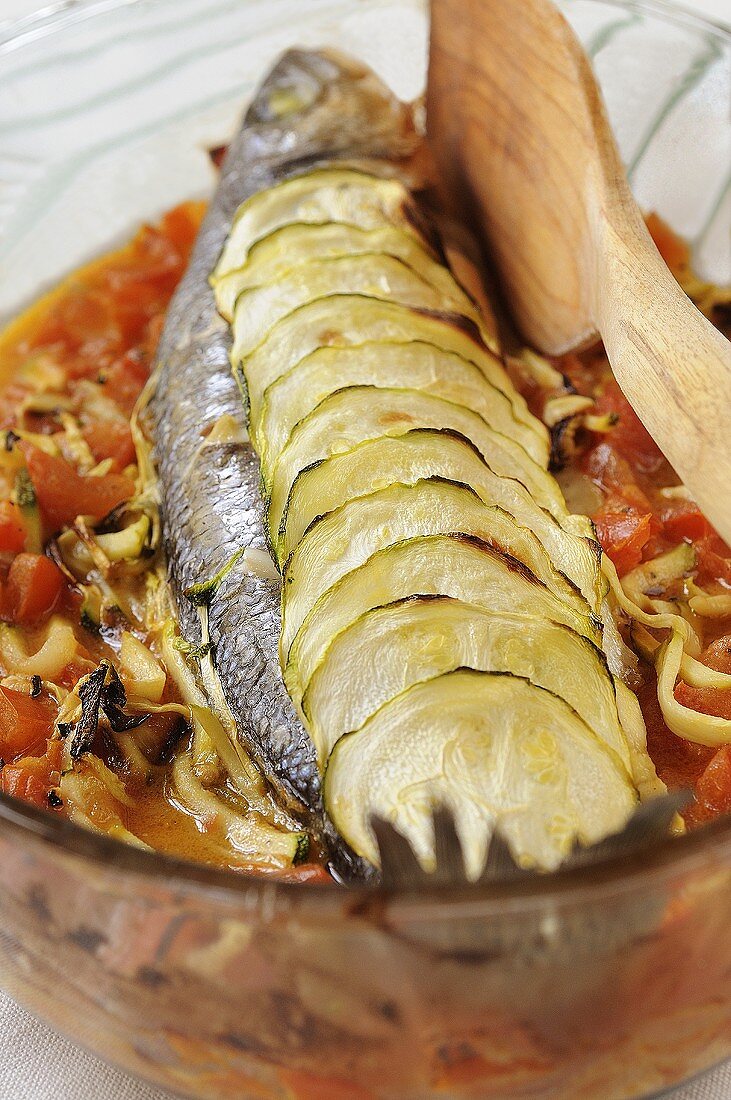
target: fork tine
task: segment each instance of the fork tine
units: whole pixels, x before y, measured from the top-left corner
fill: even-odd
[[[423,885],[431,879],[418,861],[410,842],[389,822],[374,815],[369,819],[379,849],[382,884],[387,887],[409,887]]]
[[[484,867],[480,877],[480,881],[500,881],[529,876],[535,873],[522,867],[515,862],[511,850],[497,827],[493,832],[489,843]]]
[[[442,883],[465,882],[466,878],[462,845],[457,830],[453,814],[447,806],[439,803],[433,811],[433,820],[436,869],[431,877],[432,881]]]
[[[440,803],[432,809],[436,866],[433,872],[425,871],[419,862],[409,841],[389,821],[373,816],[371,822],[380,853],[383,885],[390,888],[416,887],[433,884],[457,885],[466,883],[463,849],[452,811]],[[562,868],[588,866],[618,855],[627,855],[650,847],[668,835],[673,819],[692,797],[689,791],[679,791],[660,796],[640,804],[619,832],[587,847],[577,843],[562,864]],[[498,882],[534,876],[543,872],[521,867],[514,859],[507,842],[497,827],[490,838],[484,867],[478,882]]]
[[[673,820],[681,809],[693,798],[690,791],[681,790],[656,797],[639,804],[621,830],[590,846],[576,845],[562,866],[585,866],[617,855],[630,854],[653,845],[668,835]]]

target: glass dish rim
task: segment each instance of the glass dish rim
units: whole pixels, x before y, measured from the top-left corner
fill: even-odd
[[[22,46],[26,42],[54,33],[58,28],[62,16],[64,26],[74,21],[89,18],[142,4],[146,0],[54,0],[28,15],[9,20],[6,24],[0,24],[0,54]],[[700,31],[713,34],[724,39],[731,45],[731,26],[709,16],[693,12],[674,0],[584,0],[590,3],[600,3],[650,16],[664,21],[692,27]]]
[[[731,856],[731,816],[708,824],[680,837],[670,837],[653,847],[650,853],[613,857],[586,868],[560,869],[552,874],[508,882],[481,883],[458,887],[433,884],[423,888],[389,890],[363,885],[350,888],[346,895],[329,884],[301,884],[279,880],[274,876],[218,868],[151,850],[138,848],[54,816],[50,812],[0,793],[0,830],[18,838],[20,844],[26,839],[61,850],[70,856],[156,883],[206,895],[214,894],[235,903],[247,895],[280,899],[288,908],[333,910],[346,896],[352,901],[373,896],[376,891],[405,907],[405,916],[426,915],[457,917],[460,910],[466,913],[478,906],[509,903],[521,907],[568,895],[572,899],[607,888],[628,889],[634,884],[665,873],[677,874],[698,864]],[[0,54],[58,30],[59,16],[84,19],[137,5],[145,0],[61,0],[0,28]],[[717,36],[731,45],[731,27],[664,0],[588,0],[641,13]]]

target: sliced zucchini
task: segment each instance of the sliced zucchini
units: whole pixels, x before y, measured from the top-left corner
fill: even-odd
[[[505,613],[499,614],[447,596],[414,596],[367,612],[334,640],[311,679],[301,704],[322,768],[340,737],[361,727],[383,705],[413,685],[465,666],[484,671],[508,672],[532,681],[564,699],[632,774],[632,761],[628,742],[619,720],[614,684],[603,654],[595,645],[566,626],[545,620]]]
[[[539,506],[544,508],[560,521],[569,518],[563,498],[554,479],[531,459],[525,450],[511,438],[494,431],[481,416],[466,407],[422,391],[392,389],[361,386],[342,389],[330,395],[295,428],[272,470],[262,466],[262,476],[269,489],[269,522],[273,539],[278,533],[284,509],[293,483],[298,473],[317,461],[348,450],[369,439],[402,434],[410,429],[422,427],[456,431],[472,441],[497,475],[518,479],[526,488]]]
[[[232,228],[215,271],[215,280],[243,265],[252,246],[278,228],[291,223],[325,223],[340,222],[374,230],[390,223],[420,236],[420,218],[408,191],[400,181],[371,175],[362,171],[348,168],[321,168],[290,178],[274,186],[256,193],[241,204],[235,216]]]
[[[265,389],[320,346],[343,347],[377,341],[402,344],[418,340],[452,352],[475,364],[493,385],[504,392],[513,406],[515,418],[541,434],[546,431],[530,413],[524,400],[514,389],[499,359],[482,341],[478,328],[465,317],[455,314],[430,312],[399,303],[362,295],[334,294],[299,307],[276,324],[263,342],[242,365],[251,408],[259,408]]]
[[[418,239],[410,232],[388,225],[370,230],[339,222],[323,223],[294,222],[282,226],[256,242],[249,250],[243,265],[220,276],[212,275],[210,281],[214,289],[218,309],[227,320],[231,321],[235,299],[242,289],[271,281],[292,267],[315,258],[373,252],[385,252],[409,262],[424,250],[437,259],[441,258],[440,252],[426,237]]]
[[[247,357],[262,341],[277,322],[304,304],[337,293],[363,294],[373,298],[392,300],[416,307],[436,310],[449,309],[479,320],[475,305],[453,279],[452,292],[448,296],[443,285],[438,290],[428,276],[429,269],[440,272],[443,283],[448,270],[425,256],[418,271],[398,258],[381,253],[315,259],[292,269],[272,282],[242,290],[234,306],[232,361],[238,363]]]
[[[538,464],[545,468],[548,461],[547,436],[515,418],[513,406],[504,393],[487,381],[481,371],[472,363],[433,345],[415,341],[407,344],[369,343],[347,348],[321,348],[309,355],[267,389],[260,408],[250,408],[251,434],[265,467],[270,467],[287,441],[294,427],[330,394],[343,387],[365,385],[422,390],[472,409],[494,428],[518,442]]]
[[[600,623],[588,613],[581,614],[558,598],[521,563],[477,538],[464,534],[419,536],[390,546],[374,554],[361,566],[348,573],[319,598],[304,621],[287,652],[280,641],[280,657],[288,690],[297,705],[329,646],[339,633],[370,609],[413,595],[447,595],[494,611],[543,617],[568,626],[596,643],[601,641]]]
[[[162,698],[166,682],[166,672],[148,647],[128,631],[124,631],[121,636],[121,641],[119,654],[120,672],[125,685],[132,695],[158,703]]]
[[[563,530],[550,514],[538,506],[523,485],[516,480],[497,476],[470,441],[457,433],[445,430],[415,429],[395,438],[386,436],[359,445],[351,450],[315,464],[299,473],[293,484],[284,514],[279,537],[274,541],[279,561],[284,562],[302,539],[307,528],[320,515],[334,511],[348,501],[395,483],[412,484],[418,480],[436,476],[469,485],[487,505],[497,505],[514,517],[518,524],[532,531],[543,545],[554,566],[579,588],[594,612],[598,614],[606,589],[606,583],[599,565],[599,550],[597,544]]]
[[[21,513],[25,530],[25,547],[26,551],[41,555],[43,548],[43,525],[34,487],[26,467],[23,463],[16,472],[13,490],[13,497]]]
[[[518,525],[512,517],[500,508],[487,507],[472,488],[439,478],[430,478],[411,485],[397,484],[356,499],[314,522],[287,562],[283,575],[284,584],[282,648],[285,653],[303,621],[319,597],[348,572],[359,567],[374,553],[390,545],[421,535],[463,533],[474,536],[523,563],[547,588],[581,615],[589,613],[586,602],[577,590],[554,568],[542,545],[532,532]]]
[[[321,224],[296,224],[282,227],[253,246],[244,265],[213,283],[218,311],[228,320],[232,321],[236,300],[242,291],[273,282],[310,262],[348,256],[353,257],[379,253],[398,258],[418,272],[447,298],[455,296],[455,279],[445,264],[438,262],[426,240],[417,240],[412,233],[390,226],[373,230],[365,230],[341,223]],[[475,311],[474,302],[466,298],[471,316]],[[464,292],[460,290],[459,300],[465,299]]]
[[[139,559],[142,555],[147,541],[151,526],[149,517],[143,513],[133,522],[120,530],[95,536],[95,540],[110,562],[127,561]]]
[[[369,820],[374,814],[389,821],[409,839],[424,867],[433,868],[435,860],[430,808],[439,802],[452,810],[463,847],[468,875],[477,879],[482,869],[490,836],[497,825],[519,864],[551,871],[566,857],[575,841],[588,845],[622,828],[636,806],[636,792],[623,767],[564,700],[529,681],[510,674],[461,669],[413,686],[383,707],[360,730],[340,739],[329,761],[324,782],[325,805],[336,827],[358,854],[377,864],[379,855]]]

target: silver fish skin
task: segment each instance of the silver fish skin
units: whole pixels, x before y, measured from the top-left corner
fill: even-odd
[[[218,316],[208,280],[224,244],[237,206],[247,197],[317,163],[377,161],[385,173],[419,146],[411,109],[397,100],[368,68],[333,53],[290,50],[277,63],[258,90],[222,166],[220,182],[200,232],[187,271],[171,303],[158,351],[156,388],[148,412],[160,484],[163,537],[172,589],[177,601],[182,630],[190,641],[200,641],[200,621],[185,592],[190,586],[209,580],[243,547],[266,548],[258,459],[248,443],[203,445],[205,432],[225,413],[245,425],[242,398],[229,366],[230,334]],[[209,603],[209,630],[215,669],[242,741],[270,783],[283,807],[299,816],[335,856],[344,877],[367,877],[368,870],[338,839],[324,812],[314,749],[284,687],[277,652],[281,621],[279,587],[250,573],[240,562],[225,577]]]

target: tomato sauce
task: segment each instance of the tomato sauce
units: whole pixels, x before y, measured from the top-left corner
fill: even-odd
[[[0,410],[0,428],[5,431],[6,449],[16,447],[31,483],[38,508],[40,530],[34,530],[18,504],[10,500],[13,470],[0,469],[0,621],[22,627],[31,653],[35,639],[52,614],[62,613],[75,623],[80,640],[74,660],[60,674],[59,685],[69,691],[99,658],[112,655],[107,646],[79,622],[81,597],[56,563],[42,551],[48,540],[80,513],[101,517],[133,494],[135,453],[129,423],[130,412],[147,379],[168,303],[184,269],[203,214],[203,204],[187,203],[168,213],[157,226],[144,226],[127,246],[79,270],[25,313],[0,336],[0,385],[4,385]],[[51,739],[59,702],[44,688],[38,676],[37,694],[0,686],[0,791],[61,813],[63,802],[54,792],[60,780],[61,742]],[[107,463],[103,476],[87,476],[78,472],[71,460],[45,452],[41,444],[59,432],[59,408],[74,414],[94,461]],[[44,380],[58,406],[28,403]],[[34,442],[17,437],[22,428],[38,440]]]
[[[695,581],[709,594],[731,594],[731,551],[691,499],[671,491],[679,486],[678,478],[620,390],[601,345],[581,354],[564,356],[554,364],[577,392],[594,398],[596,414],[612,425],[603,433],[588,433],[574,465],[600,493],[601,503],[592,516],[602,548],[612,560],[620,577],[684,541],[693,547],[696,557]],[[671,790],[688,788],[696,797],[683,815],[687,825],[692,827],[721,813],[731,812],[731,746],[708,748],[676,736],[665,726],[658,702],[654,669],[643,663],[638,694],[648,731],[648,748],[659,775]],[[694,622],[707,647],[698,659],[720,672],[731,672],[731,618]],[[690,261],[687,246],[655,215],[649,216],[647,224],[667,264],[680,281],[689,270]],[[731,692],[709,688],[692,688],[680,681],[674,693],[680,703],[702,712],[731,719]]]
[[[129,416],[147,381],[168,303],[184,270],[205,209],[201,203],[185,203],[169,212],[156,226],[144,226],[127,246],[76,272],[0,334],[0,428],[13,459],[0,467],[0,621],[21,627],[30,645],[54,614],[73,620],[80,640],[75,659],[61,672],[60,683],[69,690],[102,658],[113,656],[103,637],[85,628],[80,591],[43,548],[80,513],[101,519],[134,494],[135,454]],[[600,542],[621,575],[681,542],[692,544],[697,554],[697,579],[709,593],[731,592],[731,552],[694,504],[681,493],[667,493],[679,481],[617,387],[601,347],[555,362],[576,393],[590,396],[609,430],[585,433],[572,467],[592,486],[596,503],[593,516]],[[0,685],[0,790],[63,814],[65,808],[54,793],[61,769],[60,741],[51,739],[59,701],[34,678],[30,691]],[[648,729],[649,750],[660,775],[670,788],[692,788],[696,799],[684,815],[690,827],[731,809],[731,745],[711,750],[676,737],[662,722],[651,666],[643,666],[638,693]],[[154,783],[135,789],[134,809],[125,812],[139,839],[165,851],[232,866],[219,845],[188,816],[180,815],[176,826],[165,795],[166,769],[159,767]],[[51,453],[43,441],[59,436],[64,412],[73,417],[86,452],[98,466],[93,473],[79,468],[71,453]],[[731,719],[731,693],[679,684],[675,696],[687,706]],[[731,672],[731,622],[717,620],[703,639],[707,647],[702,659],[720,671]],[[670,266],[677,272],[688,266],[687,249],[656,219],[651,226]],[[28,479],[37,508],[35,519],[23,508],[17,477]],[[306,882],[326,878],[323,868],[311,864],[285,873]],[[164,741],[171,723],[152,717],[149,735]],[[102,802],[90,814],[103,824],[107,812]]]

